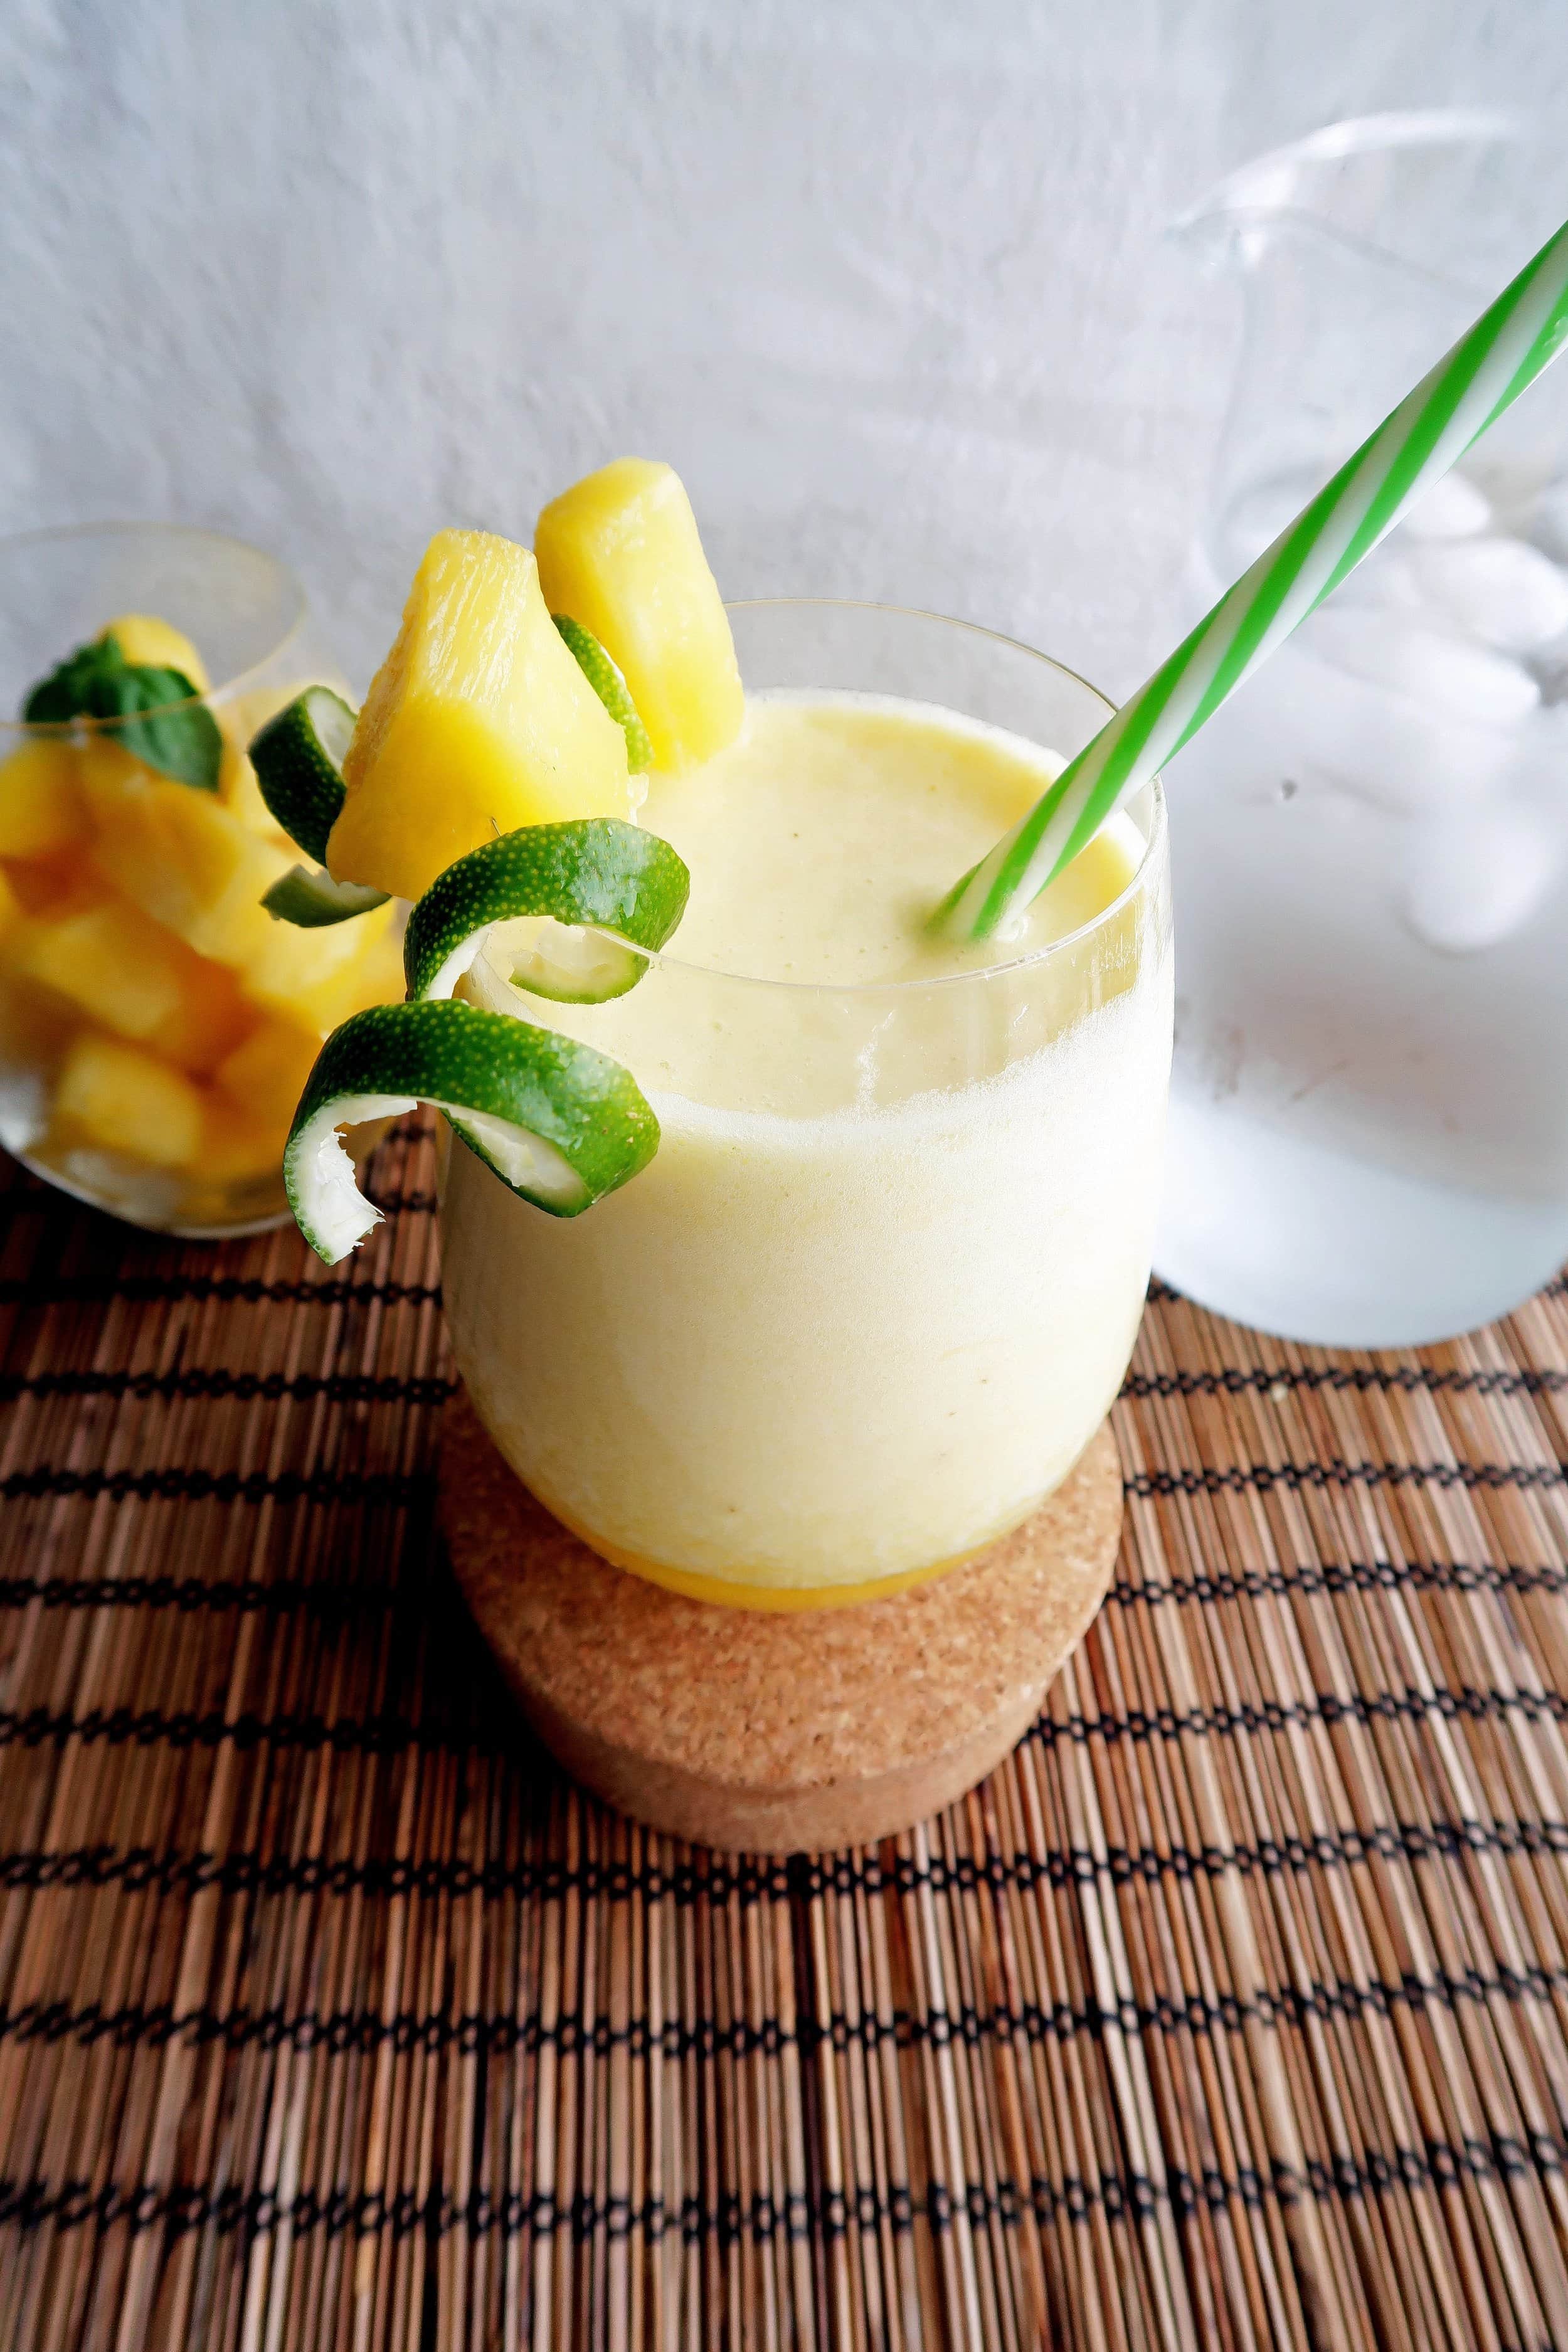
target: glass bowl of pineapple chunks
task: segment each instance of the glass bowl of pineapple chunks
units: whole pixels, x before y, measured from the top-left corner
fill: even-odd
[[[325,1034],[354,1011],[403,995],[397,908],[390,904],[322,929],[276,920],[260,901],[299,856],[265,805],[245,748],[258,730],[308,683],[339,686],[294,575],[274,558],[237,540],[183,527],[127,524],[39,531],[0,540],[0,1144],[47,1181],[138,1225],[195,1237],[257,1232],[286,1216],[280,1154],[300,1089]]]

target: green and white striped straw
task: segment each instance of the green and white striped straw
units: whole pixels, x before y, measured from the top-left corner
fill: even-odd
[[[1256,668],[1379,543],[1415,498],[1453,466],[1557,354],[1568,335],[1568,228],[1566,224],[1244,573],[1168,658],[1070,761],[1022,822],[950,894],[931,920],[950,935],[983,940],[1007,927],[1097,833],[1118,803],[1150,781]]]

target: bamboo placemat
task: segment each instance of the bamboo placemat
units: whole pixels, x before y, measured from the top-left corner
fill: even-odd
[[[431,1465],[446,1385],[428,1141],[409,1129],[377,1155],[387,1225],[351,1266],[327,1274],[288,1233],[213,1251],[132,1237],[20,1178],[0,1179],[0,1307],[7,1325],[0,1538],[0,2342],[8,2347],[405,2347],[817,2346],[1568,2347],[1568,1303],[1561,1286],[1484,1336],[1418,1355],[1338,1357],[1263,1341],[1158,1293],[1116,1421],[1129,1486],[1127,1538],[1111,1600],[1020,1751],[972,1801],[881,1849],[776,1865],[720,1862],[604,1816],[529,1748],[432,1547]]]

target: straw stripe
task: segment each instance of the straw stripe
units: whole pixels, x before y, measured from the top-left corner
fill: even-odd
[[[1091,838],[1121,799],[1148,782],[1255,669],[1393,529],[1410,502],[1450,467],[1558,353],[1568,335],[1568,228],[1566,224],[1231,588],[1159,668],[1061,772],[1027,816],[946,898],[934,919],[962,936],[987,938],[1016,923],[1032,899]]]

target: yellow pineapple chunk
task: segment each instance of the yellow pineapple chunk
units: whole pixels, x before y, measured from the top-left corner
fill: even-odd
[[[405,992],[401,939],[389,927],[372,939],[359,957],[319,987],[296,1002],[295,1013],[312,1019],[323,1036],[355,1013],[376,1003],[401,1002]]]
[[[216,797],[156,775],[132,761],[118,770],[104,761],[85,786],[97,826],[92,859],[100,875],[145,913],[166,926],[201,955],[241,971],[264,953],[277,925],[259,902],[265,891],[295,860],[279,844],[260,837]]]
[[[400,944],[389,934],[376,934],[363,950],[323,974],[297,975],[290,989],[257,999],[266,1013],[283,1018],[321,1039],[353,1013],[374,1003],[400,1001],[405,992]]]
[[[289,849],[293,857],[299,855],[274,819],[262,796],[252,763],[241,745],[230,738],[225,741],[221,757],[219,792],[224,805],[251,832]]]
[[[321,1036],[287,1021],[268,1020],[220,1064],[215,1073],[216,1086],[234,1105],[279,1136],[286,1133],[321,1046]]]
[[[256,1024],[256,1014],[241,994],[234,976],[226,968],[199,958],[171,940],[179,958],[181,996],[178,1007],[148,1034],[147,1043],[186,1073],[205,1079],[236,1050]]]
[[[279,1170],[289,1123],[260,1118],[224,1097],[209,1095],[203,1107],[203,1129],[199,1164],[203,1184],[216,1186],[245,1181]]]
[[[0,1069],[47,1072],[54,1066],[77,1025],[70,1009],[50,991],[30,983],[9,970],[0,969]]]
[[[370,688],[344,761],[345,802],[327,845],[331,874],[407,898],[418,898],[448,864],[497,835],[548,820],[633,813],[624,740],[551,621],[530,551],[490,533],[447,530],[433,538],[416,572],[397,639]]]
[[[267,808],[248,753],[248,745],[263,726],[312,681],[307,677],[293,684],[258,689],[232,696],[213,708],[225,740],[220,770],[219,793],[225,804],[251,830],[288,848],[292,861],[300,854]]]
[[[181,1013],[188,986],[195,981],[184,949],[132,906],[106,899],[84,909],[24,919],[5,942],[5,959],[23,978],[46,986],[117,1034],[147,1041]]]
[[[621,670],[651,743],[656,767],[678,771],[700,763],[734,740],[743,717],[743,695],[728,618],[703,551],[686,488],[669,466],[627,457],[590,475],[547,505],[539,518],[535,543],[542,588],[550,610],[575,620],[599,640]]]
[[[0,1068],[10,1074],[24,1071],[46,1074],[54,1065],[77,1023],[75,1013],[51,990],[23,978],[14,967],[17,951],[28,937],[27,911],[4,870],[0,868]]]
[[[240,979],[247,994],[256,1004],[298,1019],[300,1025],[314,1027],[313,1005],[323,994],[334,1003],[344,975],[353,971],[392,923],[394,909],[389,904],[333,926],[310,929],[268,919],[268,934],[249,961]]]
[[[152,1055],[100,1035],[83,1034],[68,1050],[60,1072],[53,1105],[56,1126],[107,1149],[159,1167],[184,1167],[197,1160],[203,1139],[204,1112],[202,1096],[187,1079]]]
[[[183,633],[157,616],[132,613],[117,616],[99,634],[101,639],[112,635],[127,665],[174,668],[183,673],[202,694],[208,690],[210,682],[204,664],[193,643]]]
[[[60,849],[82,833],[84,817],[75,749],[68,740],[40,737],[25,741],[0,763],[0,857],[36,858]]]
[[[0,938],[0,961],[16,975],[120,1034],[147,1045],[190,1073],[205,1076],[238,1045],[255,1019],[227,971],[205,961],[132,907],[110,899],[22,919]]]
[[[69,848],[42,859],[17,861],[5,868],[7,882],[25,916],[55,916],[102,902],[105,887],[89,866],[84,866],[79,848]]]
[[[153,773],[111,736],[94,732],[76,753],[78,781],[89,824],[96,826],[110,820],[127,796],[145,790]]]

